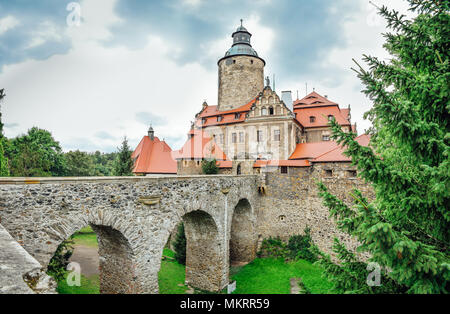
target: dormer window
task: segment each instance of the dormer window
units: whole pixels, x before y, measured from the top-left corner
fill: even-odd
[[[207,122],[206,118],[202,118],[201,122],[202,124],[206,124],[206,120]]]
[[[316,121],[316,117],[314,116],[310,116],[310,123],[314,123]]]
[[[334,116],[333,115],[329,115],[328,117],[328,121],[330,121],[334,119]]]
[[[324,103],[320,101],[316,101],[311,104],[320,104]]]
[[[217,122],[221,122],[223,119],[223,117],[221,116],[217,116]]]
[[[236,113],[235,116],[236,121],[238,119],[240,119],[241,114],[240,113]]]

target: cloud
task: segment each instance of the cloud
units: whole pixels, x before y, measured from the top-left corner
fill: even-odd
[[[99,138],[100,139],[106,139],[113,140],[117,140],[117,137],[114,136],[107,132],[103,131],[98,131],[100,132],[95,133],[95,137]]]
[[[5,127],[5,136],[12,137],[34,125],[49,130],[65,149],[76,149],[114,151],[126,134],[131,147],[135,147],[146,133],[150,122],[154,127],[156,136],[167,140],[173,149],[179,149],[185,141],[190,124],[205,98],[211,106],[217,103],[217,60],[223,56],[232,43],[231,35],[243,17],[245,26],[253,35],[252,46],[267,63],[265,75],[276,74],[277,90],[298,90],[303,97],[305,83],[338,102],[345,108],[351,102],[353,119],[358,121],[360,132],[369,124],[362,121],[362,114],[372,104],[359,92],[363,87],[350,69],[352,56],[357,58],[364,53],[385,55],[382,48],[384,25],[373,19],[373,8],[368,7],[366,1],[326,0],[305,1],[289,0],[222,0],[212,1],[190,0],[159,1],[119,0],[81,0],[81,25],[70,27],[66,24],[68,2],[56,0],[26,1],[0,1],[0,22],[11,16],[18,22],[0,24],[10,26],[0,36],[0,88],[6,88],[8,94],[2,107],[4,122],[14,121],[18,124],[13,128]],[[394,3],[381,0],[390,6]]]
[[[13,16],[9,15],[5,17],[0,19],[0,36],[5,33],[9,30],[14,28],[15,27],[21,23]]]
[[[158,126],[163,125],[167,123],[167,119],[163,117],[153,114],[149,112],[140,112],[136,113],[136,120],[141,123],[148,126],[150,125],[154,126]]]

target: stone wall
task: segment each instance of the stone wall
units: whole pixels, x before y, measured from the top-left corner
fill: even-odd
[[[55,293],[56,283],[53,279],[46,274],[44,269],[37,260],[34,259],[20,244],[16,242],[2,225],[0,225],[0,294],[41,294]]]
[[[163,249],[167,242],[169,235],[182,220],[186,222],[188,249],[188,259],[186,281],[195,286],[206,290],[217,291],[228,284],[229,264],[229,243],[234,209],[241,199],[246,199],[254,209],[257,204],[256,176],[216,176],[75,178],[0,178],[0,217],[3,227],[45,268],[60,243],[88,224],[92,226],[99,240],[100,277],[101,293],[158,293],[158,274]],[[190,216],[194,212],[203,214]]]
[[[231,110],[246,104],[258,95],[263,90],[264,84],[264,62],[258,58],[250,56],[235,56],[223,59],[219,62],[218,69],[219,80],[218,101],[218,111]]]
[[[351,197],[347,194],[353,188],[359,188],[369,199],[373,197],[373,190],[359,178],[351,177],[357,170],[349,163],[325,163],[316,164],[312,167],[304,167],[300,168],[288,167],[288,174],[281,174],[279,167],[265,174],[265,195],[261,197],[259,210],[257,215],[258,221],[258,235],[260,240],[270,237],[279,237],[286,241],[293,235],[302,234],[307,226],[311,228],[311,236],[320,249],[334,256],[332,250],[333,238],[336,237],[344,242],[349,249],[355,249],[358,244],[355,239],[338,230],[333,219],[329,217],[329,210],[322,204],[322,200],[318,194],[316,180],[322,180],[332,193],[350,205]]]

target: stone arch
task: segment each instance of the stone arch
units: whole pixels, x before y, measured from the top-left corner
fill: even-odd
[[[229,255],[230,263],[235,262],[251,262],[256,256],[257,241],[256,234],[253,209],[249,201],[245,198],[240,200],[235,207],[233,212],[231,225],[229,247]]]
[[[100,294],[124,294],[147,293],[154,293],[155,288],[147,272],[143,270],[144,266],[139,266],[139,255],[135,254],[137,245],[136,241],[130,241],[131,235],[128,231],[122,219],[112,219],[108,210],[93,209],[75,217],[71,217],[66,220],[59,220],[52,224],[47,230],[55,230],[53,244],[48,246],[48,250],[42,262],[43,266],[47,266],[57,247],[60,243],[68,238],[81,229],[87,226],[91,226],[97,237],[98,241],[99,269],[100,289]],[[56,232],[58,240],[55,238]],[[142,275],[146,272],[147,276]]]
[[[228,275],[224,273],[224,259],[221,253],[223,245],[216,222],[212,216],[206,212],[201,210],[197,210],[184,215],[183,218],[185,228],[186,242],[186,283],[192,286],[203,290],[212,291],[220,291],[226,283],[223,279]]]

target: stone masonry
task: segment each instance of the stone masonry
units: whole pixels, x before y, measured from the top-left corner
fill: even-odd
[[[249,221],[245,226],[246,230],[235,230],[245,242],[233,241],[234,246],[242,245],[247,250],[256,251],[256,239],[252,238],[256,231],[255,205],[257,201],[256,177],[214,176],[184,177],[58,178],[1,178],[0,183],[0,213],[1,223],[17,242],[21,243],[25,249],[45,267],[53,255],[58,245],[79,229],[90,224],[99,237],[100,275],[100,289],[102,293],[158,293],[158,275],[163,249],[171,232],[180,221],[184,221],[187,239],[187,256],[186,281],[191,285],[204,290],[219,291],[229,282],[229,245],[234,208],[243,199],[248,203],[246,216]],[[249,236],[242,236],[246,231]]]

